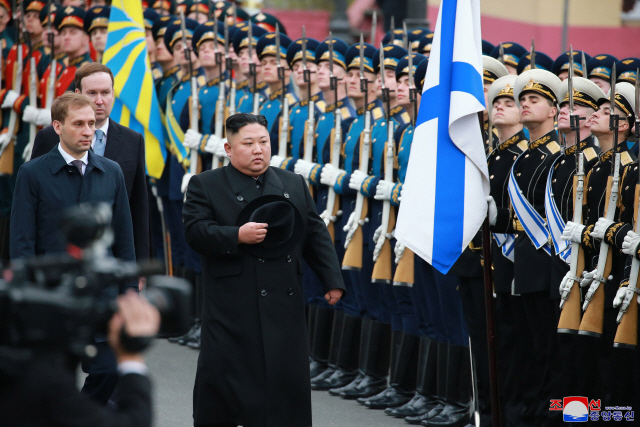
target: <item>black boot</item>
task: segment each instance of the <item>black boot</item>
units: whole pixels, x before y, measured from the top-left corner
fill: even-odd
[[[338,371],[337,362],[339,350],[339,345],[341,337],[344,320],[344,312],[340,310],[335,310],[330,336],[329,349],[329,353],[327,361],[327,369],[319,375],[311,379],[311,388],[314,390],[327,390],[332,387],[324,388],[322,387],[327,379],[333,375],[334,373]],[[321,388],[317,388],[319,384]]]
[[[436,357],[437,363],[432,382],[429,396],[433,398],[427,407],[425,412],[412,416],[405,417],[405,421],[410,424],[418,425],[426,420],[434,417],[440,413],[445,408],[444,397],[446,393],[447,379],[447,363],[449,354],[448,350],[450,346],[446,343],[432,341],[436,348]],[[435,390],[433,387],[435,384]]]
[[[357,375],[350,383],[345,386],[332,389],[329,390],[329,393],[334,396],[339,396],[342,392],[351,390],[356,388],[365,377],[364,368],[367,354],[366,350],[368,346],[370,334],[371,324],[372,320],[368,318],[362,318],[361,325],[360,338],[358,342],[358,364]]]
[[[328,390],[342,387],[348,385],[357,377],[358,371],[358,353],[359,341],[362,320],[360,317],[351,315],[344,313],[343,316],[341,332],[338,336],[338,344],[334,346],[338,348],[336,364],[334,371],[330,375],[323,378],[315,377],[311,384],[311,388],[315,390]],[[334,344],[334,337],[332,334],[332,349],[330,355],[330,366],[333,367],[331,363]],[[338,319],[338,313],[336,313],[336,319]],[[334,320],[334,328],[336,324]]]
[[[418,362],[416,380],[416,393],[408,403],[396,408],[386,408],[385,414],[399,418],[423,415],[430,411],[437,403],[434,397],[436,393],[437,363],[437,342],[426,336],[420,336],[419,341]]]
[[[392,363],[390,372],[390,385],[385,391],[373,397],[367,399],[363,404],[372,409],[385,409],[391,407],[397,407],[405,404],[411,400],[415,393],[416,383],[419,341],[419,337],[401,333],[396,333],[400,338],[400,342],[396,351],[395,359],[395,363]],[[392,353],[392,362],[394,358]]]
[[[167,340],[172,343],[179,343],[183,345],[184,345],[189,338],[200,328],[200,320],[201,319],[197,318],[194,324],[188,332],[183,335],[175,337],[171,337]]]
[[[198,350],[201,349],[201,327],[199,327],[196,332],[192,337],[191,339],[186,342],[186,346],[190,348]]]
[[[362,397],[369,397],[379,393],[387,387],[387,381],[390,361],[391,341],[391,324],[372,320],[371,322],[365,360],[364,368],[365,378],[355,388],[341,392],[340,397],[350,400]]]
[[[446,392],[444,400],[445,408],[437,415],[422,422],[422,425],[429,426],[438,426],[459,427],[464,426],[469,422],[471,415],[471,369],[469,347],[449,345],[449,356],[447,369]]]
[[[310,353],[312,361],[310,367],[310,378],[314,378],[324,372],[328,367],[328,362],[333,321],[335,310],[317,306],[315,310],[313,325],[313,341],[311,342]]]

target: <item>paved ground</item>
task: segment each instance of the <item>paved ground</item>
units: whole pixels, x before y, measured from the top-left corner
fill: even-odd
[[[158,340],[147,356],[147,360],[154,385],[155,427],[185,427],[192,426],[192,392],[195,374],[198,352],[176,344],[170,344],[165,340]],[[388,417],[381,411],[370,410],[354,402],[330,396],[327,392],[312,392],[313,412],[314,427],[394,427],[409,426],[402,420]]]

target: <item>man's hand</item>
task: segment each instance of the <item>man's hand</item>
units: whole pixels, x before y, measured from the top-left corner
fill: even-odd
[[[591,237],[599,240],[603,240],[607,229],[613,224],[613,221],[609,220],[605,218],[601,217],[596,223],[592,232],[591,233]]]
[[[326,186],[332,187],[334,186],[338,178],[342,173],[346,173],[345,171],[335,167],[331,164],[326,164],[322,169],[320,179],[321,184],[328,185]]]
[[[198,149],[203,135],[200,133],[189,128],[185,134],[183,144],[184,146],[190,149]]]
[[[344,292],[343,290],[339,289],[333,289],[326,293],[324,297],[327,302],[331,305],[335,305],[341,298]]]
[[[303,160],[299,160],[295,163],[294,168],[294,172],[301,175],[306,179],[309,179],[310,174],[312,170],[317,164],[317,163],[310,162]]]
[[[0,108],[13,108],[13,106],[15,102],[18,98],[19,97],[18,93],[12,90],[8,90],[6,94],[3,102]]]
[[[272,155],[270,161],[270,166],[277,168],[280,168],[285,159],[284,157],[277,155]]]
[[[23,121],[35,124],[38,117],[39,111],[39,109],[33,106],[29,105],[27,105],[24,110],[24,112],[22,118]]]
[[[397,240],[394,248],[395,260],[395,264],[398,264],[403,256],[405,249],[405,245],[403,244],[398,240]]]
[[[216,154],[217,151],[219,146],[224,146],[224,145],[221,138],[219,138],[215,135],[211,135],[208,139],[206,144],[204,147],[204,151],[205,151],[212,154]]]
[[[368,176],[367,174],[359,170],[357,170],[352,173],[349,183],[349,187],[353,190],[358,191],[360,191],[362,184]]]
[[[562,240],[569,241],[576,243],[580,243],[582,239],[582,232],[585,227],[584,225],[576,223],[572,221],[568,221],[565,226],[562,236]]]
[[[634,232],[630,230],[624,238],[622,246],[622,252],[627,255],[635,256],[637,250],[640,243],[640,236]]]
[[[51,111],[52,110],[44,108],[38,110],[38,114],[35,125],[39,126],[48,126],[52,124]]]
[[[391,199],[392,192],[395,185],[394,183],[383,180],[381,180],[377,185],[376,189],[376,193],[373,199],[385,201]]]
[[[261,242],[265,239],[267,232],[268,223],[261,223],[249,222],[240,227],[238,235],[238,243],[251,244],[256,244]]]
[[[146,282],[146,277],[144,276],[140,276],[142,277],[139,277],[138,285],[138,289],[140,292],[145,288]]]
[[[225,144],[227,141],[226,137],[221,140],[221,144],[217,146],[216,150],[213,154],[220,158],[220,159],[227,158],[228,156],[225,149]]]
[[[489,223],[492,227],[496,224],[498,213],[496,202],[492,196],[488,196],[486,199],[488,204],[488,215]]]
[[[119,363],[127,360],[142,361],[142,355],[138,353],[127,353],[122,346],[120,339],[120,335],[122,328],[131,337],[146,337],[155,336],[159,330],[160,322],[160,315],[157,309],[134,291],[130,291],[118,297],[118,301],[119,311],[114,314],[109,323],[109,343],[113,349],[117,357]]]

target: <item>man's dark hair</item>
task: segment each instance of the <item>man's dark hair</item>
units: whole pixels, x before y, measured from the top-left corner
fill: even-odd
[[[100,63],[94,62],[85,64],[76,71],[74,80],[75,86],[78,90],[82,91],[82,79],[96,73],[103,72],[109,75],[111,79],[113,88],[114,84],[114,77],[112,72],[109,67]]]
[[[231,116],[227,118],[226,123],[226,129],[227,135],[234,135],[238,133],[241,128],[247,125],[256,123],[261,125],[268,129],[268,123],[266,119],[263,115],[255,115],[247,113],[239,113]]]

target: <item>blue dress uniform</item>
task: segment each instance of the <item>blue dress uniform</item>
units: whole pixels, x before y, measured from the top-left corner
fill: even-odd
[[[155,38],[152,31],[154,23],[161,17],[154,9],[148,8],[144,10],[143,14],[145,29],[145,31],[150,31],[155,41]],[[163,76],[163,71],[161,65],[157,62],[152,62],[151,67],[154,80],[154,84],[158,82]]]
[[[188,166],[188,152],[182,145],[185,129],[181,128],[179,121],[184,107],[190,108],[186,103],[191,95],[191,76],[185,74],[171,89],[168,94],[165,108],[166,128],[170,143],[170,154],[162,176],[158,183],[160,192],[167,195],[163,200],[167,226],[171,237],[172,260],[175,272],[182,276],[200,272],[200,262],[196,253],[187,246],[182,225],[181,214],[184,195],[181,190],[182,178]],[[175,43],[182,41],[182,33],[180,24],[177,20],[168,26],[164,35],[164,43],[171,53]],[[187,37],[191,39],[193,32],[198,25],[196,21],[186,19]],[[206,82],[200,70],[194,70],[200,87]]]
[[[155,82],[156,92],[158,98],[159,106],[163,112],[165,112],[167,95],[171,89],[181,77],[180,67],[178,64],[163,72],[164,73],[161,78]],[[157,44],[160,40],[164,44],[164,35],[167,28],[176,18],[172,16],[160,16],[154,23],[152,28],[153,37]]]
[[[252,50],[255,52],[259,38],[263,35],[267,33],[267,30],[254,24],[239,25],[233,35],[233,45],[236,55],[240,56],[242,50],[247,49],[249,41],[248,36],[248,25],[252,25]],[[249,76],[246,80],[236,85],[236,113],[253,113],[253,79]],[[268,85],[262,81],[256,81],[256,88],[261,98],[260,103],[268,96]]]
[[[271,137],[272,151],[272,155],[277,154],[277,146],[279,126],[277,122],[277,118],[282,108],[282,95],[284,90],[290,106],[297,102],[297,98],[294,93],[288,92],[288,87],[285,81],[285,86],[274,92],[269,94],[268,98],[261,104],[259,113],[264,116],[267,120]],[[276,53],[276,37],[275,33],[267,33],[260,37],[256,47],[258,56],[260,60],[267,56],[274,56],[279,55],[278,58],[286,59],[286,51],[292,41],[284,34],[280,34],[280,52]]]
[[[527,50],[521,45],[517,43],[513,42],[503,42],[502,45],[504,55],[501,62],[506,66],[510,66],[516,69],[519,63],[520,58],[526,54]],[[490,56],[496,59],[500,59],[500,44],[494,46],[489,56]]]

